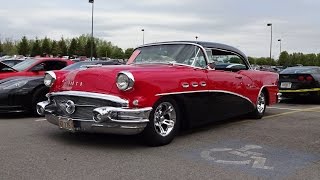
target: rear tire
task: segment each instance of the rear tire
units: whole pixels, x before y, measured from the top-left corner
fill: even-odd
[[[145,143],[150,146],[160,146],[168,144],[172,141],[178,132],[180,127],[181,115],[178,105],[174,99],[170,98],[161,98],[153,107],[153,109],[150,114],[149,119],[150,120],[148,124],[142,133]]]
[[[251,114],[250,112],[250,117],[254,119],[261,119],[264,115],[266,109],[267,99],[266,100],[267,96],[266,93],[263,89],[263,92],[262,90],[258,96],[258,99],[257,104],[255,109]]]
[[[34,92],[32,96],[31,102],[32,100],[31,107],[31,113],[36,116],[41,116],[41,115],[37,113],[37,107],[36,109],[37,103],[47,100],[46,96],[45,96],[49,91],[47,87],[46,86],[42,86],[42,87],[37,88]]]

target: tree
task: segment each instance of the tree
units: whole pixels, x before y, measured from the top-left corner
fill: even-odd
[[[31,52],[31,56],[34,56],[32,57],[36,56],[41,55],[41,47],[40,42],[36,37],[36,39],[33,44]]]
[[[287,51],[282,51],[284,52],[281,52],[278,62],[279,65],[284,66],[289,66],[289,55]]]
[[[134,50],[133,48],[129,48],[125,50],[124,57],[125,59],[129,59]]]
[[[66,42],[63,37],[59,40],[58,45],[58,53],[56,54],[61,54],[59,55],[64,56],[68,54],[68,48],[66,44]]]
[[[43,40],[42,45],[42,49],[41,47],[42,53],[43,54],[47,54],[47,55],[51,54],[51,42],[50,41],[46,36]]]
[[[2,43],[0,39],[0,56],[4,55],[3,54],[3,52]]]
[[[18,54],[26,56],[30,54],[30,48],[29,43],[26,37],[27,36],[23,36],[21,40],[18,44],[17,46]]]
[[[12,41],[12,40],[7,38],[6,40],[5,38],[5,43],[4,41],[2,45],[3,51],[3,53],[7,55],[14,55],[18,53],[17,50],[16,42]]]
[[[78,45],[78,43],[76,39],[74,38],[73,37],[70,44],[69,51],[68,52],[69,56],[77,55]]]
[[[60,50],[59,49],[58,43],[54,40],[52,42],[51,49],[51,53],[53,56],[57,56],[58,55]]]
[[[124,57],[124,53],[122,49],[116,46],[115,46],[113,50],[112,57],[111,58],[119,59],[123,59]]]
[[[91,39],[88,39],[85,47],[85,54],[87,57],[91,57]],[[97,57],[96,43],[94,41],[93,44],[93,57]]]

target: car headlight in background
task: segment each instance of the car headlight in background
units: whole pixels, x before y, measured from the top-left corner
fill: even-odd
[[[46,72],[46,73],[44,77],[44,83],[47,87],[51,87],[56,79],[56,76],[54,72],[50,71]]]
[[[132,74],[132,73],[125,71],[121,71],[123,72],[119,72],[117,77],[116,84],[119,90],[123,91],[127,91],[133,88],[134,82],[135,82],[134,77]]]

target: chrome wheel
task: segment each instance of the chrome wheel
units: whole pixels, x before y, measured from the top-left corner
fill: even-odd
[[[173,130],[176,123],[176,117],[177,119],[176,111],[174,107],[171,103],[167,102],[163,102],[157,106],[154,113],[154,127],[156,131],[159,135],[164,137],[169,135],[172,131]]]
[[[266,105],[265,95],[262,91],[259,95],[257,105],[257,109],[258,113],[262,114],[264,112]]]

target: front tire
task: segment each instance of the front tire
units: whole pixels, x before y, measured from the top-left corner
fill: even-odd
[[[153,109],[150,114],[149,119],[150,121],[144,130],[142,134],[145,141],[149,146],[160,146],[168,144],[172,141],[178,132],[179,131],[181,116],[180,111],[178,105],[174,99],[168,98],[161,98],[153,107]]]
[[[261,119],[264,115],[266,108],[267,100],[267,96],[265,91],[261,91],[259,95],[258,94],[258,99],[257,104],[255,110],[251,113],[251,117],[254,119]]]

